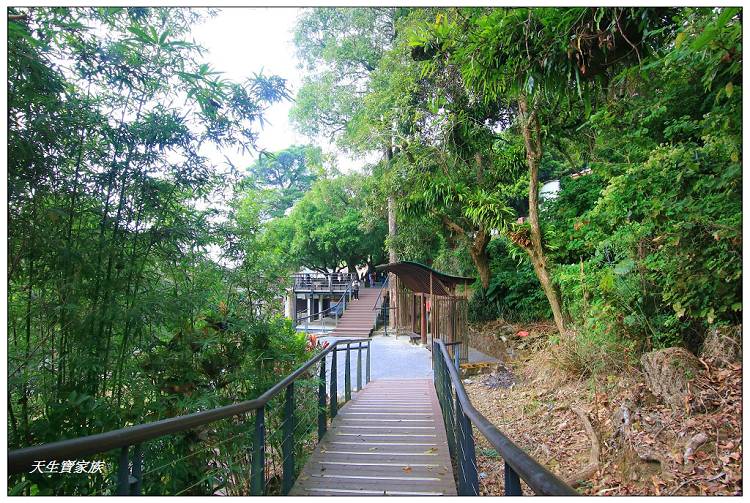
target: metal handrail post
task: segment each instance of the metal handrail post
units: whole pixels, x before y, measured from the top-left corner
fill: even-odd
[[[506,462],[504,462],[504,480],[505,496],[522,496],[522,490],[520,482],[520,478],[510,465]]]
[[[448,438],[449,450],[456,458],[457,446],[456,425],[455,404],[454,406],[452,387],[446,368],[447,364],[441,360],[441,374],[443,378],[443,393],[445,404],[445,425],[446,433]]]
[[[458,485],[457,489],[459,497],[467,495],[466,484],[466,476],[465,472],[466,460],[464,446],[464,432],[461,430],[462,424],[458,417],[462,412],[460,400],[456,399],[454,405],[455,406],[454,413],[454,433],[456,440],[456,459],[458,464],[457,468],[458,476]]]
[[[330,415],[332,420],[335,416],[336,418],[338,408],[337,387],[337,356],[338,352],[336,348],[332,352],[331,376],[330,385]]]
[[[326,361],[324,357],[321,362],[318,392],[318,442],[320,442],[327,429],[326,412]]]
[[[351,398],[351,378],[350,365],[351,361],[350,352],[350,344],[346,344],[345,373],[345,401],[349,401]]]
[[[446,410],[448,411],[446,422],[449,426],[446,426],[446,432],[448,440],[449,450],[454,458],[457,458],[458,442],[455,425],[456,424],[454,400],[453,398],[453,394],[449,392],[446,398],[447,402]]]
[[[265,475],[265,428],[264,411],[265,407],[261,405],[256,411],[254,437],[253,448],[251,460],[251,485],[250,489],[251,495],[262,495],[264,491]]]
[[[361,341],[358,345],[357,354],[357,391],[361,391],[362,387],[362,344]]]
[[[130,495],[140,495],[142,487],[142,471],[143,455],[142,444],[136,444],[134,450],[132,464],[132,474],[134,481],[130,487]]]
[[[371,351],[371,341],[368,340],[367,344],[366,361],[366,383],[370,383],[370,377],[371,357],[370,353]]]
[[[471,422],[464,413],[460,403],[460,400],[456,399],[456,421],[459,425],[459,430],[461,433],[461,451],[460,455],[461,459],[459,462],[462,466],[463,480],[458,482],[460,486],[463,481],[463,492],[460,492],[461,495],[479,495],[479,482],[476,461],[475,447]]]
[[[384,336],[388,337],[388,321],[386,316],[387,314],[387,309],[384,302],[381,305],[381,309],[383,322],[384,330]]]
[[[121,448],[118,463],[118,472],[117,495],[128,495],[130,486],[129,481],[130,476],[129,469],[129,458],[128,456],[129,446],[125,446]]]
[[[444,408],[443,399],[443,385],[440,373],[439,363],[436,352],[437,344],[433,341],[432,361],[433,373],[433,379],[435,388],[438,396],[438,401],[442,410]],[[443,415],[445,418],[445,413],[443,410]]]
[[[295,460],[294,457],[294,434],[295,428],[294,419],[294,381],[287,386],[285,400],[283,417],[282,440],[282,477],[282,494],[287,495],[291,490],[294,483]]]

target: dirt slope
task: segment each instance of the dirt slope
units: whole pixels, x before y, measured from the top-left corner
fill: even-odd
[[[513,325],[514,330],[530,332],[527,338],[510,338],[500,351],[512,354],[494,375],[468,377],[465,386],[475,406],[521,447],[553,471],[576,486],[582,493],[596,495],[725,495],[742,494],[742,433],[741,366],[737,364],[720,367],[704,362],[704,371],[695,378],[715,390],[721,398],[721,406],[709,412],[689,414],[682,410],[674,410],[658,401],[647,389],[642,373],[635,367],[624,375],[607,374],[585,377],[571,375],[560,370],[555,360],[555,346],[550,345],[543,333],[552,327],[548,325]],[[477,449],[481,492],[486,495],[501,495],[503,491],[503,463],[479,432]],[[488,338],[497,332],[498,322],[474,327],[475,336],[483,331]],[[591,446],[598,443],[598,454]],[[588,434],[585,422],[590,424]]]

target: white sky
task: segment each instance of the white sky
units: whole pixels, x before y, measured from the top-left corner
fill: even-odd
[[[207,50],[202,58],[217,71],[223,72],[225,77],[234,81],[242,81],[261,70],[267,75],[274,74],[286,79],[292,96],[296,95],[302,81],[293,43],[293,31],[296,19],[301,9],[289,7],[266,8],[256,7],[232,7],[221,9],[217,15],[196,26],[192,32],[196,42]],[[321,146],[325,151],[332,152],[335,148],[319,139],[309,139],[295,131],[289,122],[288,116],[292,105],[292,101],[285,101],[270,108],[266,115],[267,122],[259,137],[258,147],[270,151],[277,151],[294,144],[312,143]],[[224,152],[238,168],[242,169],[250,165],[256,156],[237,152]],[[337,152],[339,170],[349,171],[361,168],[366,161],[354,161]],[[218,163],[225,162],[222,156],[214,160]]]

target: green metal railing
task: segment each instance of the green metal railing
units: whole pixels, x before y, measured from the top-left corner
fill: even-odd
[[[364,385],[370,381],[370,340],[337,340],[255,399],[221,407],[108,432],[15,450],[8,453],[9,488],[33,477],[29,474],[40,461],[54,463],[95,456],[117,466],[95,476],[77,479],[91,482],[89,487],[76,486],[75,494],[127,495],[154,494],[288,494],[308,456],[326,432],[330,421],[337,415],[340,394],[345,402],[352,398],[351,353],[357,351],[357,390],[363,387],[363,351],[365,352]],[[340,389],[338,377],[339,352],[345,352],[344,389]],[[164,457],[170,457],[177,446],[183,446],[189,438],[189,448],[164,463]],[[199,475],[183,473],[188,466],[198,470]]]
[[[541,495],[577,495],[577,492],[518,447],[473,407],[460,379],[458,360],[459,352],[455,352],[452,360],[444,341],[433,340],[432,351],[435,387],[442,412],[451,455],[456,471],[458,496],[479,495],[479,482],[474,439],[474,427],[484,436],[504,460],[505,495],[514,496],[522,496],[521,480],[524,480],[534,493]]]

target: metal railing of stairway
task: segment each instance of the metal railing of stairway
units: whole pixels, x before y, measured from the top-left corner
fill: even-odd
[[[387,290],[389,286],[389,276],[386,276],[380,287],[380,290],[378,296],[373,304],[372,309],[373,311],[379,308],[380,312],[377,316],[376,321],[376,327],[379,322],[383,322],[384,331],[384,335],[388,337],[389,312],[396,309],[395,307],[391,306],[386,307],[385,301],[380,302],[383,295],[383,291]],[[381,302],[380,306],[377,305]]]
[[[182,432],[192,432],[197,428],[253,411],[255,420],[250,426],[242,421],[236,424],[242,432],[240,438],[251,435],[249,482],[250,494],[257,495],[272,493],[287,494],[292,487],[302,464],[294,455],[300,452],[301,444],[295,444],[295,438],[314,446],[310,441],[315,433],[314,416],[306,439],[301,436],[296,428],[295,395],[295,383],[300,384],[299,396],[318,402],[313,411],[317,417],[317,443],[327,431],[329,420],[337,416],[339,405],[338,361],[337,353],[345,350],[344,391],[344,403],[352,398],[351,352],[357,350],[356,383],[358,391],[370,381],[370,340],[337,340],[255,399],[216,408],[98,434],[14,450],[8,453],[8,475],[28,473],[37,460],[53,461],[74,460],[78,457],[106,453],[116,450],[117,470],[111,473],[114,484],[106,487],[119,495],[141,495],[145,475],[156,472],[152,478],[160,480],[163,475],[158,468],[144,471],[144,444],[152,440],[162,445],[166,436]],[[281,417],[278,431],[268,430],[266,420]],[[280,473],[269,474],[269,467],[278,468],[277,464],[268,462],[275,454],[281,466]],[[271,435],[281,441],[280,449],[273,450],[268,442]],[[270,474],[281,480],[269,491]],[[330,377],[327,372],[326,358],[331,354]],[[271,410],[271,401],[278,397],[281,401]],[[362,360],[363,348],[366,352],[364,368]],[[326,383],[330,400],[326,403]],[[210,446],[213,454],[216,446]],[[216,488],[210,493],[216,494]]]
[[[504,459],[505,495],[514,496],[522,495],[520,480],[524,480],[534,493],[541,495],[578,495],[576,491],[518,447],[473,407],[460,379],[459,370],[449,355],[446,345],[442,340],[434,340],[432,348],[435,387],[443,414],[450,452],[456,468],[458,496],[479,495],[479,482],[473,433],[473,426],[486,438],[500,456]]]
[[[312,290],[323,291],[333,291],[343,286],[350,285],[356,276],[354,273],[293,273],[292,277],[294,288],[308,288]]]
[[[301,321],[305,322],[304,332],[307,333],[308,329],[309,320],[317,316],[319,320],[323,320],[323,315],[329,312],[333,311],[335,319],[335,324],[337,327],[339,315],[338,307],[342,305],[342,313],[346,309],[347,301],[347,297],[348,295],[351,302],[352,284],[349,283],[348,287],[336,303],[330,306],[326,309],[317,313],[309,314],[307,316],[300,318],[296,318],[297,325]]]

